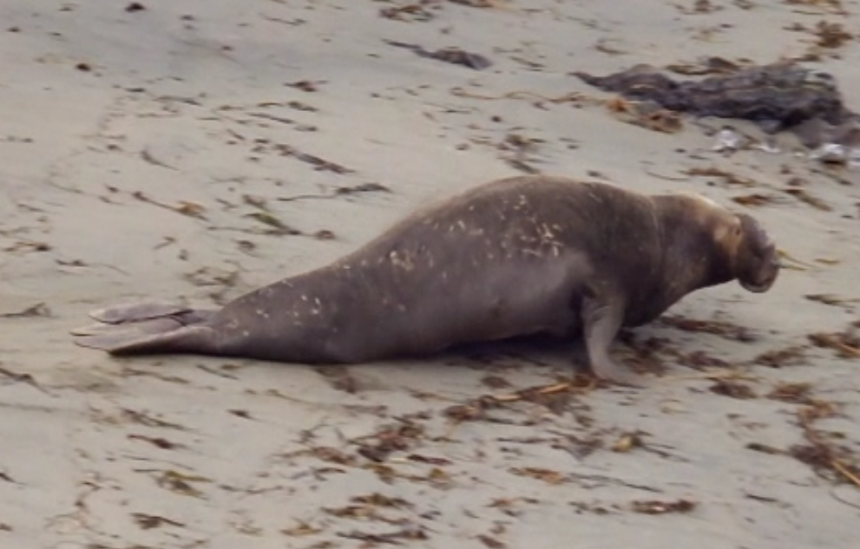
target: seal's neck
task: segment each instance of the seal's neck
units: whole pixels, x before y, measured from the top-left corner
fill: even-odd
[[[673,278],[670,284],[670,298],[678,299],[684,295],[695,290],[728,282],[734,278],[732,262],[729,252],[721,241],[719,219],[695,198],[681,195],[658,195],[653,198],[658,218],[657,222],[660,230],[664,272]]]

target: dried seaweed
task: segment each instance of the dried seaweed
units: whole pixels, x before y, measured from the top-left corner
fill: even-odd
[[[847,331],[831,333],[819,332],[807,335],[809,339],[815,346],[833,349],[840,358],[860,358],[860,337],[852,331]]]
[[[753,363],[775,368],[779,368],[789,366],[794,366],[806,363],[807,359],[806,354],[806,346],[801,346],[796,345],[785,348],[767,351],[760,354],[753,359]]]
[[[660,322],[669,326],[685,331],[713,334],[727,339],[742,342],[754,342],[758,340],[758,336],[749,329],[729,322],[713,320],[702,320],[687,318],[675,315],[665,315],[660,318]]]
[[[19,311],[8,313],[4,313],[0,314],[0,318],[22,318],[45,317],[51,317],[52,313],[51,311],[44,302],[40,302]]]
[[[419,56],[459,65],[476,70],[482,70],[491,66],[492,62],[486,57],[479,54],[466,51],[456,47],[449,47],[431,51],[427,50],[420,45],[390,40],[384,40],[385,43],[392,46],[407,49]]]
[[[443,414],[455,423],[487,419],[486,411],[499,408],[504,404],[523,401],[527,401],[546,406],[546,408],[558,410],[559,404],[556,398],[562,398],[565,402],[575,394],[591,390],[597,385],[597,381],[593,377],[577,375],[570,381],[527,388],[513,393],[498,395],[485,395],[472,400],[465,404],[451,406],[443,410]]]
[[[748,385],[735,381],[723,380],[719,380],[709,388],[710,391],[718,394],[738,399],[746,399],[757,398],[755,391]]]
[[[684,499],[680,499],[673,501],[645,500],[636,500],[631,503],[631,507],[634,512],[653,515],[659,514],[676,513],[688,513],[695,509],[696,503],[692,501]]]
[[[409,420],[405,420],[398,424],[384,427],[372,435],[354,440],[359,446],[358,453],[362,456],[376,462],[383,462],[394,452],[410,449],[424,434],[424,426]],[[372,442],[364,442],[368,439]]]
[[[570,481],[568,476],[561,472],[544,468],[532,467],[515,467],[508,470],[513,474],[519,476],[531,478],[542,481],[548,484],[555,485]]]
[[[141,513],[132,513],[132,517],[134,521],[141,529],[146,530],[158,528],[164,525],[168,525],[178,527],[185,527],[185,524],[177,521],[160,516]]]
[[[791,403],[807,404],[811,403],[811,399],[810,395],[812,387],[810,383],[781,383],[775,387],[767,396],[768,398]]]
[[[664,133],[676,133],[683,129],[683,123],[678,113],[667,109],[663,109],[651,102],[636,102],[619,99],[612,99],[606,102],[607,110],[619,120],[648,129]]]

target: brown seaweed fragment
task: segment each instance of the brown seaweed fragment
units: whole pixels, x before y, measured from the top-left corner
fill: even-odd
[[[137,200],[184,215],[203,220],[207,220],[204,214],[205,209],[202,205],[195,203],[181,200],[177,206],[172,206],[150,198],[141,191],[136,191],[131,194]]]
[[[832,207],[823,200],[812,195],[803,189],[795,188],[784,189],[784,192],[795,197],[800,201],[805,203],[817,209],[824,211],[832,211]]]
[[[854,35],[846,31],[842,24],[838,23],[832,23],[825,21],[819,21],[812,32],[817,37],[816,45],[822,48],[838,48],[854,38]]]
[[[534,467],[515,467],[508,470],[513,474],[522,477],[527,477],[542,481],[548,484],[555,485],[570,481],[569,477],[563,473],[558,471],[544,468]]]
[[[770,399],[786,402],[803,404],[811,402],[809,395],[812,387],[810,383],[805,383],[801,382],[791,383],[781,383],[774,387],[772,391],[766,396]]]
[[[856,334],[849,331],[844,332],[830,333],[819,332],[808,335],[809,340],[815,345],[819,347],[833,349],[840,358],[860,358],[860,338]]]
[[[512,393],[495,395],[484,395],[463,404],[451,406],[443,410],[442,414],[448,418],[454,424],[466,421],[486,420],[488,410],[501,408],[505,404],[516,402],[525,401],[544,406],[549,409],[556,411],[564,407],[575,394],[590,391],[596,386],[597,382],[593,377],[576,375],[571,380],[552,384],[526,388]]]
[[[712,166],[701,168],[697,167],[686,169],[682,173],[689,176],[714,177],[721,178],[726,185],[734,185],[744,187],[755,187],[759,183],[750,178],[736,174],[726,170]]]
[[[458,4],[470,7],[479,8],[496,8],[501,7],[502,3],[498,0],[447,0],[454,4]]]
[[[16,383],[23,383],[28,384],[37,389],[47,394],[52,394],[42,387],[30,373],[20,373],[12,371],[2,367],[0,367],[0,376],[7,378]]]
[[[368,437],[362,437],[372,440],[368,443],[359,440],[355,440],[359,447],[357,451],[359,455],[376,462],[383,462],[394,452],[407,450],[414,446],[418,440],[424,436],[424,427],[419,424],[408,419],[401,419],[399,424],[384,427],[379,431]]]
[[[208,478],[196,475],[191,475],[172,470],[154,470],[136,469],[135,472],[147,473],[152,474],[157,485],[178,494],[198,498],[203,498],[203,492],[194,487],[192,483],[199,482],[212,482]]]
[[[639,500],[631,502],[631,507],[634,512],[646,514],[687,513],[690,512],[696,507],[696,503],[692,501],[684,499],[679,499],[675,501],[643,500]]]
[[[283,156],[289,156],[306,163],[314,166],[315,171],[330,171],[339,174],[347,174],[354,173],[354,170],[311,154],[305,153],[289,145],[288,144],[273,144],[273,149],[278,152]]]
[[[837,406],[832,403],[810,397],[807,391],[802,391],[802,398],[804,405],[796,412],[798,424],[802,428],[807,444],[797,444],[789,448],[789,455],[811,467],[815,473],[822,477],[829,478],[832,482],[847,481],[860,489],[860,464],[856,455],[847,446],[834,444],[833,437],[829,437],[823,432],[815,428],[815,424],[818,420],[832,417],[837,414]]]
[[[755,391],[748,385],[736,381],[724,380],[719,380],[709,388],[711,392],[737,399],[746,399],[757,398]]]
[[[797,345],[781,349],[777,349],[764,352],[760,354],[753,359],[753,363],[769,367],[776,368],[798,365],[805,363],[807,359],[805,352],[807,346]]]
[[[51,317],[52,315],[51,311],[44,302],[39,302],[20,311],[0,314],[0,318],[22,318],[45,317]]]
[[[504,549],[508,546],[505,543],[485,534],[478,534],[476,537],[477,540],[490,549]]]
[[[774,203],[776,199],[772,195],[768,195],[760,193],[752,193],[750,194],[742,195],[731,197],[730,200],[744,206],[753,207],[757,207],[772,203]]]
[[[389,544],[400,545],[401,540],[411,541],[424,540],[428,539],[427,532],[421,527],[412,527],[382,534],[359,532],[361,531],[339,532],[337,535],[344,538],[362,541],[368,544]],[[370,545],[362,545],[365,547]]]
[[[661,108],[659,104],[652,102],[632,102],[617,98],[607,101],[606,106],[611,114],[622,121],[664,133],[676,133],[684,127],[678,112]]]
[[[819,293],[817,294],[810,294],[804,295],[805,299],[831,306],[845,306],[850,307],[850,304],[856,303],[860,300],[854,299],[843,298],[831,293]]]
[[[754,342],[759,338],[747,328],[727,322],[714,320],[703,320],[688,318],[676,315],[666,315],[660,318],[660,323],[685,331],[692,332],[707,333],[719,336],[726,339],[744,342]]]
[[[147,442],[161,449],[167,449],[169,450],[182,448],[186,448],[186,446],[180,443],[172,442],[162,437],[153,437],[136,434],[129,434],[126,438],[133,440],[138,440]]]
[[[454,64],[461,65],[476,70],[482,70],[492,65],[492,62],[486,57],[482,55],[465,51],[459,48],[453,47],[444,48],[434,51],[430,51],[418,45],[396,41],[384,40],[385,43],[392,46],[408,49],[421,57],[430,58]]]
[[[134,521],[141,529],[146,530],[158,528],[164,525],[168,525],[182,528],[186,524],[160,516],[141,513],[132,513],[132,517]]]
[[[829,8],[833,13],[841,15],[846,15],[847,13],[842,4],[841,0],[783,0],[784,4],[824,8],[825,9]]]
[[[280,532],[285,535],[293,537],[298,537],[312,535],[322,532],[323,530],[304,521],[298,520],[295,526],[288,528],[281,529]]]
[[[411,20],[418,21],[429,21],[435,18],[435,14],[431,10],[432,6],[428,6],[426,1],[420,1],[416,3],[411,3],[406,5],[387,8],[382,8],[379,13],[381,17],[393,20],[402,21],[407,21]]]

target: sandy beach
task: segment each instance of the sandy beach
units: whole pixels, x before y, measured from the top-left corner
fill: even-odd
[[[860,300],[860,167],[823,165],[788,136],[778,136],[779,150],[714,151],[715,133],[726,121],[684,119],[680,131],[657,131],[621,120],[606,105],[614,98],[571,75],[577,70],[604,75],[644,62],[661,68],[713,57],[758,65],[793,58],[834,76],[849,108],[860,111],[860,1],[509,1],[227,0],[156,2],[5,0],[0,5],[0,499],[0,546],[19,549],[336,548],[403,546],[442,548],[808,548],[849,549],[860,539],[860,341],[854,334]],[[493,179],[524,173],[548,173],[599,180],[642,191],[691,190],[759,218],[785,254],[785,267],[771,292],[752,295],[734,283],[691,294],[661,319],[617,343],[613,351],[652,380],[646,389],[597,386],[573,372],[571,345],[507,343],[420,360],[328,368],[187,356],[118,359],[74,345],[68,330],[87,323],[88,310],[145,297],[209,307],[349,253],[417,206]],[[432,51],[452,47],[490,60],[482,69],[420,55],[402,43]],[[837,45],[816,45],[821,21],[848,34]],[[731,122],[747,134],[761,137],[750,124]]]

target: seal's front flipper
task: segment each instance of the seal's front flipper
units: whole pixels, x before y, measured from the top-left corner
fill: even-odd
[[[624,315],[624,303],[618,299],[609,300],[596,297],[590,297],[585,299],[582,305],[582,314],[585,342],[591,368],[593,372],[598,378],[618,384],[633,387],[642,387],[647,384],[646,379],[642,376],[631,371],[613,361],[609,354],[609,349],[621,326]]]
[[[114,355],[130,355],[180,353],[188,353],[209,354],[217,351],[217,341],[214,330],[207,326],[183,326],[183,327],[160,333],[146,333],[133,328],[108,331],[102,334],[78,336],[73,340],[78,346],[102,350]]]

